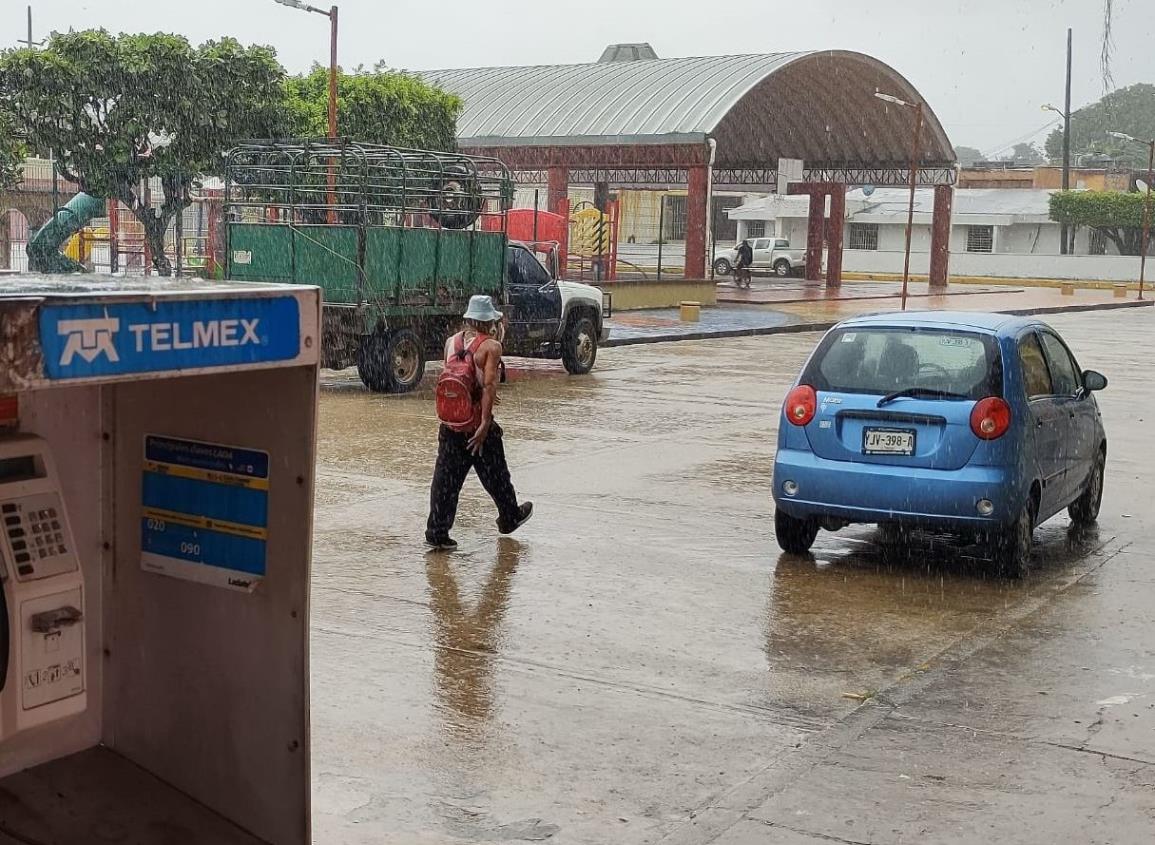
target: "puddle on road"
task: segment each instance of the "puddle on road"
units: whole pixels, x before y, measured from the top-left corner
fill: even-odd
[[[764,634],[768,668],[768,696],[816,713],[830,713],[840,696],[869,695],[892,684],[895,678],[1059,579],[1103,543],[1098,529],[1075,531],[1062,519],[1036,528],[1031,575],[1022,582],[997,577],[977,546],[960,546],[956,538],[914,532],[900,544],[886,543],[878,530],[864,525],[821,535],[811,556],[780,555],[770,577]]]

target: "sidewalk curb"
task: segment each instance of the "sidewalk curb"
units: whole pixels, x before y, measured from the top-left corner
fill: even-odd
[[[837,302],[848,301],[859,302],[879,300],[889,300],[897,298],[899,294],[891,293],[868,294],[860,296],[844,296],[818,299],[802,297],[764,301],[730,298],[726,291],[717,294],[716,300],[719,305],[743,305],[764,307],[768,306],[798,304],[833,301]],[[1026,286],[1017,289],[992,291],[982,290],[951,291],[951,296],[980,296],[984,295],[1025,292]],[[908,299],[929,299],[942,294],[937,293],[913,292],[908,294]]]
[[[843,320],[829,320],[767,327],[736,329],[726,329],[714,332],[702,331],[693,331],[675,335],[660,335],[626,338],[610,338],[599,345],[604,348],[661,343],[746,337],[826,331]],[[1155,306],[1155,300],[1108,302],[1092,304],[1066,305],[1004,310],[992,312],[1015,316],[1028,316],[1147,307]],[[898,312],[881,312],[886,313],[902,313]],[[843,319],[853,319],[849,316]]]

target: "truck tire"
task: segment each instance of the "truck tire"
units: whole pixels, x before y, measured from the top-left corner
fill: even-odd
[[[477,221],[483,206],[483,201],[480,195],[476,175],[463,165],[453,165],[446,168],[446,177],[438,183],[436,196],[432,199],[430,215],[444,228],[457,230],[466,229]]]
[[[426,361],[424,345],[420,336],[412,329],[404,328],[390,334],[387,350],[387,360],[390,364],[391,392],[400,393],[410,392],[419,386],[424,375]]]
[[[378,332],[373,334],[362,336],[357,352],[357,365],[358,373],[364,385],[373,392],[389,392],[389,381],[387,377],[387,368],[385,364],[388,339],[386,334]]]
[[[773,266],[774,274],[779,277],[788,277],[790,274],[792,269],[789,261],[785,259],[779,259]]]
[[[420,337],[411,329],[404,328],[393,332],[378,332],[363,337],[358,351],[357,362],[359,376],[366,387],[375,392],[400,393],[409,392],[419,385],[424,374],[425,361],[424,350]]]
[[[568,373],[575,375],[584,375],[591,371],[595,363],[598,346],[598,334],[593,318],[577,314],[569,317],[562,339],[562,361]]]
[[[714,263],[713,266],[715,274],[721,276],[729,276],[733,269],[731,262],[725,258],[717,258]]]

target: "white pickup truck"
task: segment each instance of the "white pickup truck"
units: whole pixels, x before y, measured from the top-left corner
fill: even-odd
[[[753,252],[752,270],[772,271],[775,276],[786,277],[803,270],[805,265],[805,249],[792,249],[788,240],[779,238],[749,238]],[[716,275],[726,276],[732,273],[737,260],[737,244],[733,248],[717,252],[713,264],[713,268]]]

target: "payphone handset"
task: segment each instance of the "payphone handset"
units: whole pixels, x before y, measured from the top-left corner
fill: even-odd
[[[0,554],[2,558],[3,598],[0,606],[0,741],[16,732],[84,711],[86,702],[84,591],[83,577],[51,450],[43,439],[28,435],[0,436]]]

